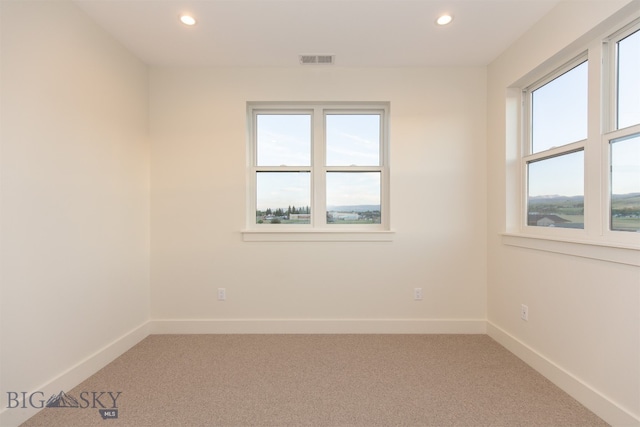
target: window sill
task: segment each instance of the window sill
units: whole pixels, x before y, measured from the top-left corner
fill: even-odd
[[[379,230],[351,230],[242,230],[243,241],[252,242],[349,242],[389,242],[393,240],[395,231]]]
[[[576,240],[564,238],[554,238],[546,236],[530,235],[511,233],[501,233],[503,244],[513,246],[568,255],[599,260],[616,263],[636,266],[640,266],[640,246],[628,244],[609,242],[598,242],[582,240]]]

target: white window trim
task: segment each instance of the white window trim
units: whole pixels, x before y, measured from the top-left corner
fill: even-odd
[[[503,244],[513,246],[635,266],[640,266],[640,233],[613,231],[609,230],[610,204],[609,141],[639,132],[640,125],[619,130],[615,129],[615,112],[614,51],[614,43],[638,28],[640,12],[628,17],[615,28],[590,41],[566,56],[566,61],[541,64],[537,69],[507,89],[506,110],[507,125],[506,132],[507,156],[506,160],[507,174],[506,199],[507,207],[505,229],[501,234]],[[589,65],[589,127],[587,140],[575,143],[574,149],[584,143],[585,158],[585,230],[526,226],[527,195],[526,184],[526,161],[535,158],[543,158],[556,153],[551,150],[531,155],[528,150],[528,109],[523,89],[542,85],[545,80],[562,69],[567,70],[567,65],[582,58],[586,49],[588,53]]]
[[[303,242],[307,241],[312,242],[340,242],[344,241],[353,242],[388,242],[393,241],[395,232],[393,230],[385,231],[359,230],[339,230],[335,231],[327,230],[293,230],[289,229],[285,230],[276,230],[272,228],[268,230],[242,230],[243,240],[253,242]]]
[[[394,232],[390,226],[389,125],[389,114],[390,106],[387,102],[247,102],[247,173],[246,228],[240,231],[244,241],[379,241],[393,241]],[[311,165],[307,167],[273,167],[274,170],[310,171],[312,192],[311,196],[312,216],[310,224],[283,225],[279,224],[255,224],[256,200],[256,186],[254,182],[257,170],[270,169],[256,166],[255,137],[255,115],[266,111],[273,113],[302,113],[307,112],[311,114],[313,128]],[[368,167],[358,166],[325,166],[324,144],[315,143],[317,138],[324,140],[325,115],[339,112],[355,114],[377,112],[381,114],[381,124],[380,165]],[[326,171],[375,171],[381,173],[381,223],[353,225],[326,224],[326,196],[324,183],[315,183],[315,179],[324,179]]]

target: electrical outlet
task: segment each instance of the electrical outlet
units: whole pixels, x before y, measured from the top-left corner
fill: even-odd
[[[419,300],[423,300],[423,292],[422,288],[414,288],[414,300],[419,301]]]
[[[522,304],[521,307],[521,319],[525,321],[528,321],[528,306],[524,304]]]
[[[225,301],[226,299],[226,289],[224,288],[218,288],[217,294],[218,298],[218,301]]]

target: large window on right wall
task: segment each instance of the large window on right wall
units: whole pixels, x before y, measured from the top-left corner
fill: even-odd
[[[579,239],[638,243],[640,230],[640,19],[611,32],[605,37],[591,42],[585,49],[550,72],[531,80],[522,90],[522,127],[521,172],[522,228],[528,233],[552,237],[574,237]]]

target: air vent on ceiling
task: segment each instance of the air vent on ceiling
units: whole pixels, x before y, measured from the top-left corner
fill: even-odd
[[[333,55],[299,55],[300,64],[305,65],[334,65],[335,56]]]

